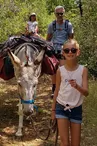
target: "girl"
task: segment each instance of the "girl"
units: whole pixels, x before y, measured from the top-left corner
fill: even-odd
[[[29,21],[27,22],[26,31],[26,35],[35,36],[39,36],[38,33],[38,22],[36,20],[36,15],[37,14],[33,13],[29,16]]]
[[[72,39],[69,39],[63,46],[63,51],[62,53],[66,60],[65,61],[64,65],[60,67],[59,68],[57,72],[56,81],[56,88],[54,93],[54,97],[52,107],[52,117],[53,121],[56,117],[57,118],[59,134],[60,135],[61,145],[59,146],[80,146],[81,129],[82,117],[82,110],[83,96],[88,96],[88,73],[87,68],[82,65],[79,65],[77,61],[77,59],[79,51],[79,45],[76,40]],[[70,128],[70,132],[69,131]]]

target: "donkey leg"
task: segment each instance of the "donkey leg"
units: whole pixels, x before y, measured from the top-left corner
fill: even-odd
[[[16,136],[23,136],[23,132],[22,134],[23,130],[23,105],[21,104],[21,100],[19,100],[19,114],[18,112],[19,116],[19,122],[18,129],[16,133]]]

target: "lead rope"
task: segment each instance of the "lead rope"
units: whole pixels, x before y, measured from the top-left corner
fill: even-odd
[[[50,131],[51,129],[54,134],[56,131],[55,144],[54,146],[57,146],[58,136],[58,132],[57,119],[53,120],[51,118],[50,123]]]
[[[34,121],[32,117],[34,115],[30,115],[29,118],[31,122],[35,132],[36,132],[36,135],[42,140],[47,140],[49,138],[50,132],[50,128],[48,129],[48,133],[46,137],[47,138],[43,138],[40,136],[39,135],[37,131],[37,129],[34,124]]]

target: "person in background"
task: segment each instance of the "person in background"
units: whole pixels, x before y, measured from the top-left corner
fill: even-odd
[[[65,58],[65,63],[62,67],[61,65],[57,71],[56,80],[56,89],[55,89],[53,101],[52,106],[52,115],[51,113],[52,120],[57,119],[58,127],[61,143],[61,145],[59,146],[80,146],[81,129],[82,117],[82,112],[83,96],[88,96],[88,72],[87,68],[82,65],[78,64],[77,57],[78,57],[77,53],[79,52],[79,45],[76,40],[72,39],[69,39],[63,46],[63,48],[62,53]]]
[[[36,15],[37,14],[33,13],[29,16],[29,21],[27,22],[26,29],[26,35],[27,35],[30,36],[28,35],[33,36],[38,36],[39,38],[38,31],[38,22],[36,20]]]
[[[61,54],[62,47],[65,41],[70,38],[73,38],[73,29],[72,25],[68,20],[64,19],[65,10],[63,6],[57,6],[55,9],[54,14],[55,12],[56,19],[57,20],[55,20],[49,24],[47,34],[46,40],[51,42],[53,44],[54,50],[55,48],[54,54],[59,61],[61,66],[64,62],[64,59]],[[52,93],[51,97],[53,97],[53,95],[56,85],[56,74],[50,77],[52,77]]]

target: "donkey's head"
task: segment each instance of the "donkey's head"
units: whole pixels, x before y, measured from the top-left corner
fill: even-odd
[[[8,54],[11,59],[12,63],[14,67],[14,70],[17,81],[19,93],[21,100],[21,102],[24,106],[24,112],[32,112],[34,108],[34,98],[36,90],[36,89],[38,82],[38,77],[40,76],[41,70],[41,62],[43,58],[44,52],[44,50],[42,50],[35,59],[36,60],[32,61],[30,59],[30,63],[29,60],[23,61],[21,61],[21,59],[15,55],[10,51],[8,51]]]

